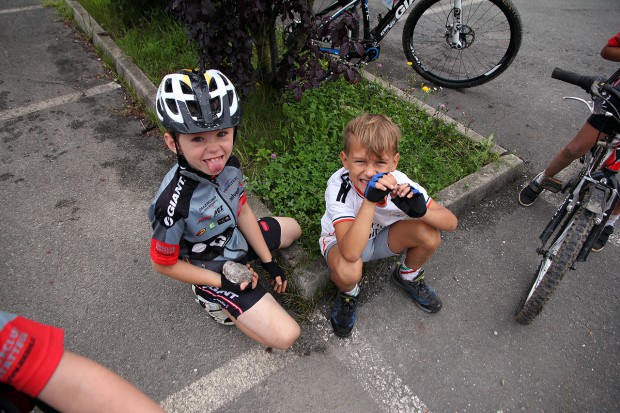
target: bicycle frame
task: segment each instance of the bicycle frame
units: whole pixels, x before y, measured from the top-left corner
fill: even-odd
[[[554,246],[563,235],[560,235],[548,249],[544,246],[567,213],[571,217],[577,209],[583,208],[593,213],[595,226],[577,257],[574,261],[585,261],[594,243],[600,234],[609,217],[605,213],[613,208],[620,197],[618,181],[616,177],[617,170],[606,166],[608,160],[614,156],[620,144],[620,134],[616,134],[596,143],[597,146],[603,149],[588,161],[584,166],[583,176],[579,180],[574,187],[570,188],[570,192],[540,236],[543,246],[537,249],[537,252],[545,257],[553,250]],[[564,222],[560,234],[564,234],[571,223],[571,218]],[[585,187],[589,188],[586,197],[582,196],[582,192]]]
[[[369,45],[364,45],[367,55],[369,49],[376,48],[376,53],[370,56],[369,61],[375,60],[379,55],[378,44],[394,26],[406,13],[416,0],[398,0],[393,6],[385,15],[381,17],[376,27],[370,29],[370,10],[368,0],[352,0],[348,2],[345,0],[336,0],[325,8],[315,14],[318,17],[322,18],[329,17],[323,21],[323,25],[328,23],[340,17],[344,12],[352,10],[360,4],[362,12],[363,42],[373,42]],[[450,30],[450,37],[453,47],[461,50],[462,44],[460,39],[461,17],[462,4],[461,0],[454,0],[454,7],[453,9],[454,21],[451,27],[446,27],[446,30]],[[336,55],[340,55],[339,50],[331,47],[320,47],[321,51]]]

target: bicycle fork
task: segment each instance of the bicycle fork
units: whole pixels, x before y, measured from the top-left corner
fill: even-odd
[[[461,41],[462,21],[461,18],[462,4],[461,0],[454,0],[454,4],[453,11],[454,21],[450,24],[446,25],[447,36],[450,40],[449,42],[452,47],[458,50],[463,49],[463,44]]]

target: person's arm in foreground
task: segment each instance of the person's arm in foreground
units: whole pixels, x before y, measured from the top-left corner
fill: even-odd
[[[80,412],[93,412],[120,413],[130,412],[134,413],[151,412],[163,413],[164,411],[161,407],[120,376],[99,364],[93,361],[65,350],[58,366],[47,384],[37,397],[44,402],[56,409],[65,413]]]
[[[616,62],[620,62],[620,32],[614,37],[610,38],[607,44],[603,48],[600,53],[601,57],[607,60]]]

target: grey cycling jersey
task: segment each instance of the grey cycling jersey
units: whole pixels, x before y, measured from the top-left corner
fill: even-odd
[[[168,172],[149,208],[148,214],[153,230],[150,252],[152,260],[156,263],[164,265],[173,265],[179,258],[201,267],[220,272],[225,261],[230,260],[244,263],[248,249],[248,244],[237,226],[237,218],[246,200],[241,171],[234,163],[239,163],[232,156],[223,171],[217,177],[209,177],[192,170],[176,165]]]

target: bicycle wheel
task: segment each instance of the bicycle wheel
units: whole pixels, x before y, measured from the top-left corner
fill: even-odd
[[[493,79],[502,73],[512,62],[516,56],[521,45],[522,31],[521,19],[514,5],[508,0],[463,0],[462,4],[460,37],[461,49],[453,44],[450,34],[454,19],[453,8],[454,0],[421,0],[408,16],[403,30],[402,41],[404,52],[413,69],[426,79],[438,85],[449,88],[465,88],[480,85]]]
[[[544,305],[558,285],[564,275],[572,265],[594,225],[594,216],[591,212],[584,209],[579,209],[572,218],[572,222],[558,236],[541,262],[531,284],[522,297],[514,317],[518,323],[525,325],[530,323],[542,310]]]

